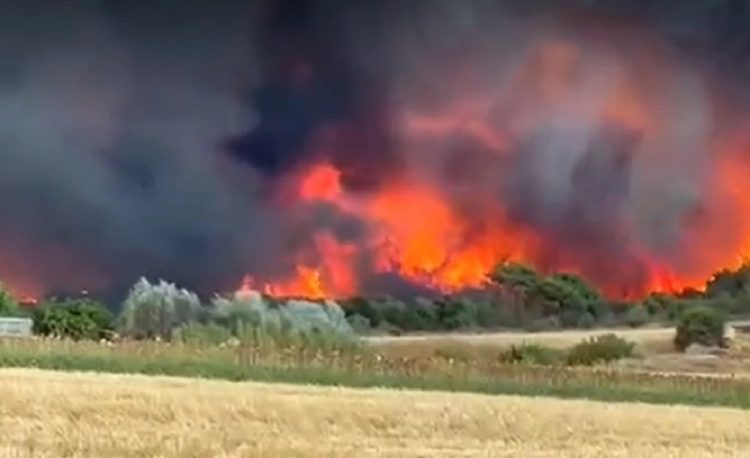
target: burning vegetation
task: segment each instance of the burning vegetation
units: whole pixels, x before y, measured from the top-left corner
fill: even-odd
[[[433,48],[431,56],[413,55],[411,74],[395,64],[386,89],[356,73],[365,70],[353,59],[330,63],[331,56],[348,53],[340,42],[318,30],[308,11],[281,8],[278,18],[291,27],[286,44],[302,53],[304,72],[285,53],[273,52],[270,88],[258,92],[256,105],[261,119],[256,128],[230,145],[235,156],[265,173],[284,197],[288,210],[313,220],[322,213],[326,223],[306,226],[306,242],[289,257],[294,267],[285,275],[267,278],[266,291],[317,297],[342,297],[371,287],[374,278],[395,277],[404,282],[444,293],[483,286],[495,265],[510,261],[532,264],[544,270],[580,273],[612,296],[639,297],[651,291],[676,291],[700,286],[720,266],[735,267],[741,262],[749,233],[742,229],[745,212],[741,187],[744,153],[726,144],[734,134],[709,74],[668,47],[668,43],[627,28],[607,35],[588,27],[574,30],[563,21],[545,28],[530,18],[523,33],[505,35],[523,44],[512,51],[491,40],[502,38],[478,17],[447,54]],[[402,45],[419,50],[426,44],[406,32]],[[314,52],[307,53],[307,42],[325,43]],[[274,113],[280,100],[289,110]],[[339,225],[356,225],[357,231],[343,230]],[[287,23],[289,13],[299,21]]]
[[[176,11],[166,6],[141,7],[96,2],[41,17],[59,26],[21,51],[13,38],[39,13],[22,6],[8,16],[0,51],[9,55],[10,76],[0,80],[0,151],[5,165],[0,182],[0,274],[17,294],[35,296],[61,289],[121,290],[140,275],[167,277],[205,292],[234,288],[239,283],[272,296],[342,298],[375,293],[403,294],[448,293],[485,287],[498,264],[524,263],[543,273],[570,272],[581,276],[611,297],[628,298],[701,287],[716,270],[740,266],[750,237],[750,201],[743,190],[750,175],[745,134],[750,104],[740,76],[727,70],[744,55],[744,26],[728,18],[750,14],[730,0],[713,11],[728,23],[704,33],[699,20],[676,2],[659,2],[660,8],[574,0],[519,8],[514,2],[384,2],[367,6],[327,1],[228,2],[212,9],[189,4]],[[173,34],[166,26],[178,18],[188,25]],[[237,97],[238,72],[249,97]],[[63,260],[77,259],[74,269]]]

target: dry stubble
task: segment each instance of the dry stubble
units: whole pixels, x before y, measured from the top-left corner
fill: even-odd
[[[750,414],[734,409],[656,406],[482,395],[329,388],[197,380],[159,377],[61,373],[17,369],[0,371],[0,456],[170,456],[193,457],[222,456],[314,457],[327,456],[525,456],[742,456],[750,450]]]

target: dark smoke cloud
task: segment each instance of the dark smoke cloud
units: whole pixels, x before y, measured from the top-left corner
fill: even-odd
[[[32,259],[21,276],[30,277],[47,288],[101,287],[100,277],[106,278],[105,287],[120,287],[142,274],[161,275],[204,288],[219,286],[240,274],[240,267],[274,251],[274,222],[279,218],[253,201],[253,180],[243,181],[244,191],[227,187],[215,164],[219,151],[216,144],[243,123],[242,106],[234,91],[235,77],[251,63],[252,47],[246,31],[248,12],[240,3],[209,9],[183,2],[144,4],[88,1],[67,3],[52,8],[45,2],[4,5],[0,28],[4,78],[0,90],[1,215],[3,275],[15,276],[21,259]],[[66,259],[58,259],[54,248],[65,247]],[[255,237],[265,240],[261,245],[250,242]]]
[[[438,113],[467,88],[488,88],[539,38],[567,28],[574,20],[590,24],[600,17],[634,26],[638,35],[656,35],[675,48],[680,61],[719,73],[731,67],[738,82],[748,71],[750,7],[744,1],[586,1],[472,2],[436,1],[355,3],[342,1],[194,2],[161,0],[149,2],[79,0],[71,2],[2,2],[0,22],[0,276],[32,289],[93,287],[120,288],[142,275],[162,276],[206,291],[229,286],[245,271],[269,275],[284,271],[299,234],[318,226],[332,227],[341,239],[356,240],[366,231],[355,221],[319,208],[301,222],[264,197],[263,188],[285,173],[312,162],[328,160],[342,170],[345,185],[352,191],[369,190],[425,158],[404,153],[405,141],[399,134],[396,113],[405,105],[426,113]],[[628,153],[644,146],[611,141],[623,147],[623,163],[597,164],[587,152],[597,135],[546,126],[523,140],[542,157],[528,165],[485,161],[486,153],[469,140],[457,138],[435,145],[435,158],[453,157],[455,167],[431,158],[450,172],[456,198],[471,203],[487,195],[508,197],[541,194],[538,202],[519,201],[518,223],[543,228],[552,223],[554,236],[577,241],[571,233],[597,235],[608,229],[595,219],[611,204],[589,199],[615,181],[638,182],[640,192],[623,187],[611,197],[627,208],[634,193],[685,193],[653,184],[672,171],[648,169]],[[550,150],[533,146],[546,129],[557,144],[572,147],[566,171],[550,182],[521,183],[521,192],[499,189],[493,181],[502,170],[537,176],[561,165],[544,159]],[[643,223],[644,237],[658,246],[671,236]],[[570,178],[577,173],[607,178],[602,183]],[[462,74],[462,68],[476,66],[475,73]],[[557,203],[553,196],[573,196]],[[567,223],[579,219],[582,228]]]
[[[327,160],[343,171],[343,181],[350,188],[370,187],[381,173],[394,173],[397,160],[391,144],[393,135],[384,116],[388,114],[387,97],[383,84],[350,59],[347,48],[346,10],[352,8],[344,2],[320,2],[289,1],[270,4],[259,27],[257,41],[260,45],[260,60],[263,71],[260,86],[253,90],[251,100],[260,120],[252,132],[230,140],[228,146],[235,156],[271,176],[291,170],[300,163],[312,160]],[[315,139],[324,129],[333,129],[334,141],[321,150],[316,148]]]

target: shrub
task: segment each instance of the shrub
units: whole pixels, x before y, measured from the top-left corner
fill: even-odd
[[[644,300],[643,304],[650,316],[662,317],[671,322],[678,320],[685,310],[692,305],[700,302],[700,299],[679,298],[674,296],[668,295],[661,293],[653,293]]]
[[[248,339],[260,338],[273,340],[277,344],[285,344],[285,341],[319,339],[348,340],[356,340],[356,335],[348,321],[343,310],[334,302],[328,301],[321,303],[299,300],[291,300],[284,302],[268,301],[256,292],[243,292],[230,298],[216,297],[213,301],[213,318],[215,322],[223,325],[236,335]]]
[[[588,285],[578,276],[568,273],[561,273],[542,278],[526,291],[525,306],[527,310],[534,310],[543,316],[558,316],[563,327],[593,327],[605,313],[606,307],[598,291]]]
[[[508,321],[507,311],[503,311],[498,305],[495,298],[486,295],[484,296],[470,297],[467,295],[466,300],[471,300],[474,307],[474,326],[481,328],[495,328]]]
[[[596,321],[596,326],[604,328],[608,328],[613,327],[618,325],[618,317],[616,313],[612,310],[608,309],[606,312],[602,313],[601,317]]]
[[[644,306],[636,305],[631,305],[625,312],[623,317],[624,321],[629,327],[633,328],[637,328],[642,326],[649,322],[649,314],[647,310]]]
[[[726,294],[733,297],[747,292],[750,282],[750,265],[746,262],[735,271],[724,269],[716,272],[706,284],[706,295],[710,297],[718,297]]]
[[[264,319],[268,318],[266,313],[269,306],[258,292],[244,292],[240,294],[236,294],[231,298],[226,298],[219,296],[213,298],[210,319],[226,328],[231,332],[236,334],[240,328],[247,325],[254,326],[262,326],[265,324]]]
[[[387,321],[381,321],[377,327],[373,328],[377,334],[395,336],[400,336],[404,334],[404,330],[397,326]]]
[[[434,302],[437,309],[437,315],[438,321],[442,328],[446,330],[454,330],[475,327],[477,324],[477,306],[472,300],[453,296],[447,296]]]
[[[584,312],[577,316],[576,327],[583,329],[590,329],[596,326],[597,321],[595,316],[590,312]]]
[[[377,326],[385,319],[382,315],[380,308],[375,305],[372,300],[359,296],[345,300],[342,304],[342,306],[347,314],[350,315],[357,314],[367,318],[373,327]]]
[[[173,284],[161,281],[157,284],[152,284],[142,277],[132,288],[124,303],[123,310],[118,323],[124,333],[136,338],[153,338],[158,337],[167,340],[171,339],[173,330],[197,318],[200,314],[200,301],[195,294],[187,290],[178,288]]]
[[[514,345],[500,354],[500,360],[503,362],[544,365],[551,365],[556,364],[564,360],[563,355],[561,351],[537,344],[523,344],[518,346]]]
[[[619,337],[614,334],[605,334],[585,340],[574,346],[568,353],[567,362],[570,365],[590,365],[612,361],[633,356],[635,344]]]
[[[381,321],[391,323],[399,327],[408,329],[408,323],[405,322],[407,308],[406,304],[401,301],[400,301],[387,296],[372,300],[372,304],[381,316]]]
[[[19,311],[19,305],[17,301],[4,284],[0,283],[0,316],[14,316],[18,315]]]
[[[369,319],[362,315],[356,314],[347,316],[347,320],[349,324],[354,331],[359,334],[364,334],[368,333],[372,331],[372,327]]]
[[[489,279],[495,283],[523,293],[533,288],[540,281],[540,277],[531,267],[517,263],[508,262],[497,266],[493,272],[489,274]]]
[[[33,312],[32,316],[33,324],[33,332],[41,335],[70,338],[75,340],[86,339],[100,339],[110,337],[113,329],[113,321],[110,312],[100,303],[88,299],[72,300],[60,301],[52,300]]]
[[[284,321],[288,322],[292,329],[304,333],[324,332],[334,334],[338,334],[350,336],[354,334],[352,329],[347,321],[344,313],[337,303],[330,301],[318,303],[301,300],[291,300],[277,308]]]
[[[694,301],[694,305],[703,305],[709,308],[718,310],[727,315],[733,315],[746,314],[750,303],[747,293],[743,292],[740,292],[735,295],[731,296],[725,293],[717,296]]]
[[[676,348],[683,351],[693,343],[709,346],[718,346],[722,345],[726,320],[724,314],[718,310],[703,306],[695,306],[685,311],[682,315],[677,326],[674,341]]]
[[[393,324],[403,330],[410,331],[439,331],[445,329],[445,324],[440,321],[438,305],[431,300],[423,298],[419,298],[412,303],[405,304],[400,308],[392,310],[398,310],[398,314],[391,314],[390,319],[385,321],[394,320]]]
[[[535,320],[525,327],[528,332],[537,332],[552,331],[559,330],[561,327],[560,319],[556,316],[547,316],[549,317],[542,318]]]

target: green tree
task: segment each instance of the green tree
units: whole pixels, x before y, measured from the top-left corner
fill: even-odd
[[[76,340],[85,339],[101,339],[110,337],[113,329],[113,318],[108,309],[102,304],[90,299],[69,299],[61,300],[53,299],[45,303],[32,313],[33,327],[34,333],[41,335],[68,338]]]
[[[540,277],[533,268],[519,263],[508,262],[497,266],[493,272],[489,276],[490,280],[497,284],[522,291],[527,291],[537,285],[540,280]]]
[[[15,298],[7,288],[4,284],[0,283],[0,316],[16,316],[19,312],[19,304]]]
[[[372,327],[370,322],[368,318],[362,315],[358,314],[352,314],[347,316],[347,320],[349,324],[354,331],[359,334],[366,334],[372,331]]]
[[[519,263],[505,263],[494,270],[488,278],[508,291],[513,302],[520,322],[525,323],[554,315],[566,327],[591,327],[604,318],[608,310],[600,293],[574,273],[559,273],[546,277],[538,275],[532,268]]]
[[[624,320],[626,324],[632,328],[637,328],[642,326],[646,324],[649,320],[649,314],[645,307],[641,305],[632,305],[624,312]]]
[[[531,301],[535,302],[542,312],[543,316],[554,315],[558,316],[564,327],[592,327],[599,318],[604,314],[603,307],[604,302],[598,292],[581,280],[578,276],[567,273],[561,273],[544,278],[531,289],[528,294]]]
[[[651,317],[661,317],[665,318],[669,321],[674,321],[679,319],[685,309],[697,301],[690,299],[681,299],[674,296],[663,293],[653,293],[644,300],[643,305]]]
[[[542,279],[533,268],[519,263],[507,262],[498,266],[490,273],[489,278],[492,282],[500,286],[509,298],[516,317],[515,321],[523,323],[540,317],[538,316],[528,316],[533,312],[534,304],[530,302],[529,293],[539,287],[539,285]]]
[[[187,290],[178,288],[173,284],[161,281],[157,284],[152,284],[143,277],[134,285],[124,303],[122,312],[119,318],[119,326],[124,333],[136,338],[159,338],[167,340],[171,339],[173,330],[201,316],[201,308],[199,299],[195,294]]]
[[[691,344],[696,343],[707,346],[722,346],[726,321],[725,315],[720,310],[703,306],[693,306],[685,311],[682,315],[676,328],[674,343],[678,350],[684,351]]]
[[[717,297],[723,294],[728,294],[732,296],[747,292],[750,287],[750,263],[745,263],[736,270],[723,269],[715,273],[706,284],[706,295],[710,297]]]
[[[477,304],[472,300],[455,296],[446,296],[434,302],[437,309],[437,320],[441,327],[446,330],[452,330],[476,327],[478,322],[478,311]]]

